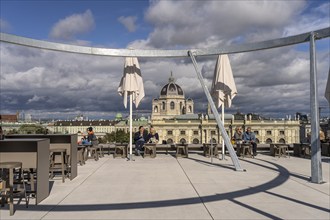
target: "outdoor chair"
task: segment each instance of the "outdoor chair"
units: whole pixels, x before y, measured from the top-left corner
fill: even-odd
[[[14,206],[13,199],[17,197],[21,199],[25,197],[26,206],[27,208],[29,202],[28,197],[26,191],[25,181],[22,166],[22,162],[2,162],[0,165],[2,184],[0,185],[2,185],[0,193],[1,197],[1,207],[3,207],[5,202],[8,202],[9,206],[10,214],[10,216],[14,215]],[[19,170],[16,173],[18,177],[19,178],[15,177],[15,170]],[[23,186],[23,189],[20,187]]]
[[[210,157],[211,155],[217,157],[219,156],[218,148],[218,144],[214,143],[216,144],[210,145],[212,144],[203,144],[203,148],[204,156],[206,157]]]
[[[149,143],[145,143],[147,144],[144,144],[144,153],[143,157],[150,156],[151,158],[155,158],[156,156],[156,144]]]
[[[241,154],[243,158],[246,156],[248,156],[252,158],[254,158],[254,156],[252,152],[252,146],[251,144],[243,143],[241,146],[241,150],[242,150]]]
[[[176,158],[181,157],[188,157],[188,144],[183,144],[184,143],[180,144],[177,144],[176,147]]]
[[[95,161],[98,161],[100,156],[100,147],[98,145],[98,141],[92,141],[92,146],[88,147],[88,152],[89,158],[94,158]]]
[[[127,144],[116,144],[115,146],[114,153],[113,157],[115,158],[117,157],[126,158],[127,156]]]
[[[301,147],[301,153],[304,158],[312,156],[311,155],[311,145],[309,144],[302,144]]]
[[[104,150],[103,152],[104,148],[103,150],[104,146],[103,144],[98,144],[97,147],[99,153],[99,157],[104,157]]]
[[[62,181],[64,184],[66,176],[66,172],[68,171],[68,156],[66,152],[66,149],[60,148],[58,149],[50,149],[51,156],[50,171],[50,178],[54,178],[54,171],[61,171]]]
[[[281,145],[283,144],[279,145],[275,144],[274,147],[274,154],[275,158],[277,155],[280,159],[281,156],[285,156],[286,158],[286,156],[290,157],[289,153],[289,149],[288,145]]]
[[[85,156],[87,146],[78,146],[77,155],[77,161],[81,166],[85,164],[85,159],[86,161]]]

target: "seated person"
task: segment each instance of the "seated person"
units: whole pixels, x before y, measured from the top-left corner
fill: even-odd
[[[78,141],[78,145],[82,145],[83,140],[85,139],[83,138],[82,137],[80,141]]]
[[[139,131],[134,134],[135,147],[135,151],[136,155],[140,156],[141,155],[140,152],[144,150],[143,148],[145,141],[146,143],[147,137],[147,133],[142,125],[141,127],[140,125],[139,130]]]
[[[236,150],[237,156],[240,156],[241,148],[241,146],[243,142],[243,135],[242,128],[238,126],[237,126],[235,130],[234,137],[233,137],[237,148]]]
[[[325,135],[322,129],[321,128],[320,126],[319,131],[320,129],[319,134],[319,138],[321,143],[326,143]]]
[[[96,136],[95,135],[92,127],[89,127],[87,130],[88,134],[87,138],[89,142],[97,140]]]
[[[253,154],[255,157],[257,154],[257,147],[256,138],[254,132],[251,131],[251,127],[248,127],[246,131],[243,136],[243,139],[245,143],[249,143],[252,144]]]
[[[150,132],[147,136],[147,143],[156,143],[156,145],[159,141],[159,136],[158,134],[152,126],[150,128]]]

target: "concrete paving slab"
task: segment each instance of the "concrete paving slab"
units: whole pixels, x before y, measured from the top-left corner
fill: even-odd
[[[260,154],[255,159],[249,158],[240,159],[243,168],[247,169],[247,172],[235,172],[229,156],[226,160],[213,159],[213,165],[210,159],[197,154],[190,154],[188,158],[177,159],[171,155],[159,154],[155,159],[149,158],[135,157],[135,161],[131,161],[106,155],[98,161],[88,160],[85,166],[78,166],[78,176],[73,180],[62,183],[60,178],[53,181],[50,196],[37,206],[31,204],[28,209],[21,205],[16,205],[17,210],[14,216],[9,216],[8,206],[0,209],[0,219],[330,219],[330,191],[329,181],[323,184],[314,184],[309,182],[310,168],[310,160],[295,157],[285,158],[276,158]],[[324,180],[329,180],[329,162],[322,163]]]

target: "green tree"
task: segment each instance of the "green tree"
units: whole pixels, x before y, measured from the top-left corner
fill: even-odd
[[[127,133],[122,130],[118,130],[117,132],[106,133],[106,134],[103,139],[102,142],[110,142],[125,143],[123,142],[128,143],[129,141],[129,133]]]
[[[46,131],[46,129],[40,125],[32,124],[23,124],[23,126],[22,124],[18,130],[18,133],[23,134],[44,134]]]

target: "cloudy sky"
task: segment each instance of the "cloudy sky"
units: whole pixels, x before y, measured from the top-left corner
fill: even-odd
[[[30,1],[0,0],[0,27],[2,32],[43,40],[87,46],[113,48],[160,49],[219,48],[249,42],[256,42],[294,35],[330,26],[330,1],[160,1]],[[1,113],[15,113],[17,110],[32,114],[35,118],[71,118],[79,113],[94,118],[111,118],[118,112],[127,113],[117,92],[118,86],[122,75],[124,62],[124,58],[102,57],[62,53],[29,48],[0,43],[0,83]],[[238,92],[227,112],[259,113],[269,117],[285,117],[296,112],[310,113],[309,90],[309,43],[263,51],[229,55]],[[207,101],[189,59],[150,59],[140,59],[146,95],[138,109],[139,114],[151,112],[151,100],[159,96],[162,86],[166,84],[172,70],[177,83],[183,88],[186,98],[192,98],[195,103],[195,112],[205,111]],[[328,77],[330,54],[329,38],[317,41],[317,62],[319,101],[323,115],[329,115],[329,105],[324,97],[325,85]],[[197,58],[206,82],[210,87],[217,56]]]

